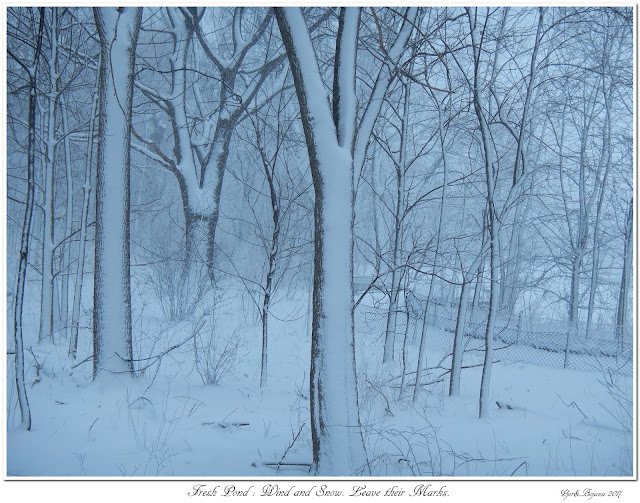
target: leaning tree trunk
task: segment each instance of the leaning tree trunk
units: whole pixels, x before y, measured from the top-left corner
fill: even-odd
[[[99,136],[96,179],[96,224],[94,290],[94,379],[103,372],[133,374],[131,320],[130,261],[129,209],[130,205],[130,141],[132,126],[131,118],[136,45],[141,21],[142,8],[108,8],[94,8],[94,15],[101,43]]]

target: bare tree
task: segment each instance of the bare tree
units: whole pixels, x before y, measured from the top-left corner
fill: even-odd
[[[199,267],[203,265],[210,280],[214,280],[214,257],[215,235],[220,213],[220,200],[233,132],[238,123],[247,116],[247,107],[257,95],[268,76],[283,63],[285,57],[283,53],[273,53],[269,46],[264,50],[264,59],[258,63],[252,52],[259,44],[272,22],[272,13],[268,10],[236,8],[231,10],[230,30],[231,44],[223,43],[230,51],[216,51],[203,26],[203,19],[208,11],[203,8],[168,8],[164,11],[169,25],[162,30],[171,38],[172,51],[168,58],[170,64],[168,93],[157,89],[150,83],[137,82],[136,86],[145,97],[153,101],[171,125],[166,144],[173,147],[170,153],[162,148],[165,138],[145,138],[136,132],[136,149],[175,175],[179,185],[185,218],[185,275],[191,275],[196,282],[200,275]],[[200,86],[218,91],[214,109],[210,110],[200,91]],[[197,76],[208,75],[209,67],[204,68],[207,60],[216,77],[198,79]],[[211,9],[211,13],[222,13],[222,8]],[[255,19],[247,20],[252,12]],[[247,71],[251,78],[244,78]]]

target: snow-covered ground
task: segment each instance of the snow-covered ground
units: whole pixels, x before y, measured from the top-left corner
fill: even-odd
[[[7,473],[8,477],[145,477],[306,477],[311,459],[308,384],[309,335],[306,297],[280,301],[270,322],[269,377],[267,387],[259,388],[260,326],[241,295],[230,290],[226,300],[218,299],[215,315],[171,324],[148,303],[134,311],[134,351],[139,359],[157,355],[182,342],[188,341],[156,360],[141,360],[137,368],[153,363],[137,378],[92,382],[90,361],[70,371],[65,339],[55,345],[27,342],[34,352],[26,354],[27,383],[34,424],[30,433],[14,429],[19,419],[12,376],[8,376]],[[494,366],[492,389],[494,407],[489,419],[477,419],[480,367],[463,370],[460,397],[448,397],[448,376],[426,388],[415,403],[408,392],[398,401],[400,362],[382,368],[382,334],[357,332],[360,414],[373,475],[396,477],[426,476],[447,477],[627,477],[633,474],[633,424],[614,393],[632,394],[632,376],[575,371],[501,361]],[[210,374],[219,373],[217,384],[203,384],[205,347],[211,346],[210,360],[221,365],[209,368]],[[446,348],[430,347],[427,366],[447,368]],[[89,331],[82,333],[78,361],[89,355]],[[436,381],[446,371],[434,367],[422,382]],[[409,338],[407,354],[417,354],[416,341]],[[194,330],[196,334],[199,364],[194,357]],[[605,386],[612,378],[615,388]],[[464,365],[474,364],[474,355]]]

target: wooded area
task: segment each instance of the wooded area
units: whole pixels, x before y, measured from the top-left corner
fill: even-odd
[[[9,374],[14,379],[21,426],[28,431],[39,418],[31,416],[25,379],[25,351],[49,345],[68,355],[59,373],[87,372],[100,382],[158,373],[163,357],[189,347],[190,361],[205,385],[217,385],[232,374],[240,347],[239,328],[226,323],[219,306],[231,302],[260,334],[249,351],[257,356],[256,386],[273,387],[269,373],[283,363],[272,344],[281,334],[271,328],[278,304],[295,306],[284,321],[310,319],[297,336],[310,339],[306,362],[312,473],[324,475],[374,475],[359,401],[365,387],[387,400],[418,403],[431,383],[428,332],[435,324],[434,309],[447,305],[456,320],[445,365],[448,395],[459,396],[469,319],[483,326],[482,375],[477,385],[478,416],[488,418],[495,407],[491,382],[500,325],[551,318],[566,327],[554,338],[566,369],[597,340],[612,341],[617,350],[595,356],[620,366],[631,361],[633,284],[633,9],[604,7],[460,8],[435,7],[263,8],[258,7],[66,8],[7,8],[7,291]],[[359,336],[354,314],[365,304],[385,314],[384,330]],[[144,326],[154,320],[173,328],[176,338],[148,338]],[[381,363],[375,379],[361,369],[362,354]],[[409,317],[415,318],[416,334],[409,333]]]

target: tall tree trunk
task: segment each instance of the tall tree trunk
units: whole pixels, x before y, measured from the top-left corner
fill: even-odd
[[[405,312],[405,327],[402,348],[402,367],[401,380],[398,393],[398,401],[403,399],[406,381],[407,369],[408,368],[407,361],[407,344],[410,324],[410,311],[407,298],[409,293],[407,287],[408,280],[405,280],[404,298],[406,307]]]
[[[54,160],[55,141],[54,137],[55,125],[55,106],[53,98],[49,98],[48,131],[46,144],[44,210],[43,218],[42,255],[41,306],[38,342],[41,342],[48,338],[54,340],[53,310],[54,300],[54,275],[53,271],[54,233]]]
[[[131,317],[129,210],[130,206],[130,143],[132,124],[131,120],[136,47],[143,8],[93,8],[101,46],[99,136],[96,179],[96,233],[94,287],[94,379],[103,372],[123,373],[133,374]]]
[[[47,122],[45,146],[45,159],[44,216],[42,246],[41,313],[40,311],[39,343],[49,337],[53,343],[54,337],[54,273],[53,269],[54,261],[54,223],[55,219],[54,210],[54,194],[55,186],[54,182],[56,150],[56,115],[59,95],[58,90],[58,82],[59,76],[57,66],[57,8],[52,8],[51,13],[51,48],[49,56],[49,70],[50,75],[49,92],[47,96],[48,108],[46,116]]]
[[[63,140],[65,156],[66,200],[65,224],[63,236],[61,270],[60,268],[61,280],[60,303],[60,328],[66,336],[69,328],[69,284],[71,252],[71,243],[69,239],[72,233],[73,219],[73,185],[72,166],[70,142],[70,132],[66,102],[64,95],[60,95],[60,99],[63,130]]]
[[[28,264],[30,234],[35,194],[35,185],[34,172],[35,168],[36,116],[37,71],[41,52],[44,27],[45,8],[39,8],[40,17],[38,33],[32,66],[28,66],[10,51],[7,52],[27,73],[29,80],[28,116],[27,121],[28,130],[26,192],[26,203],[22,231],[16,282],[14,311],[13,315],[15,354],[16,385],[21,415],[20,427],[29,431],[31,427],[31,413],[24,378],[23,322],[22,324],[24,294]]]
[[[602,208],[604,200],[606,185],[609,169],[609,164],[607,167],[603,179],[599,185],[599,196],[596,211],[594,228],[593,233],[593,239],[592,262],[590,283],[585,336],[589,337],[590,330],[594,313],[596,293],[599,279],[600,257],[600,227]]]
[[[509,272],[510,280],[502,282],[508,284],[507,297],[505,302],[509,315],[514,316],[516,303],[521,289],[520,280],[520,273],[523,261],[522,254],[525,228],[526,230],[525,222],[530,210],[532,198],[531,199],[531,188],[526,199],[526,205],[521,213],[521,203],[516,208],[515,227],[512,234],[513,241],[510,245],[509,263],[510,267]]]

